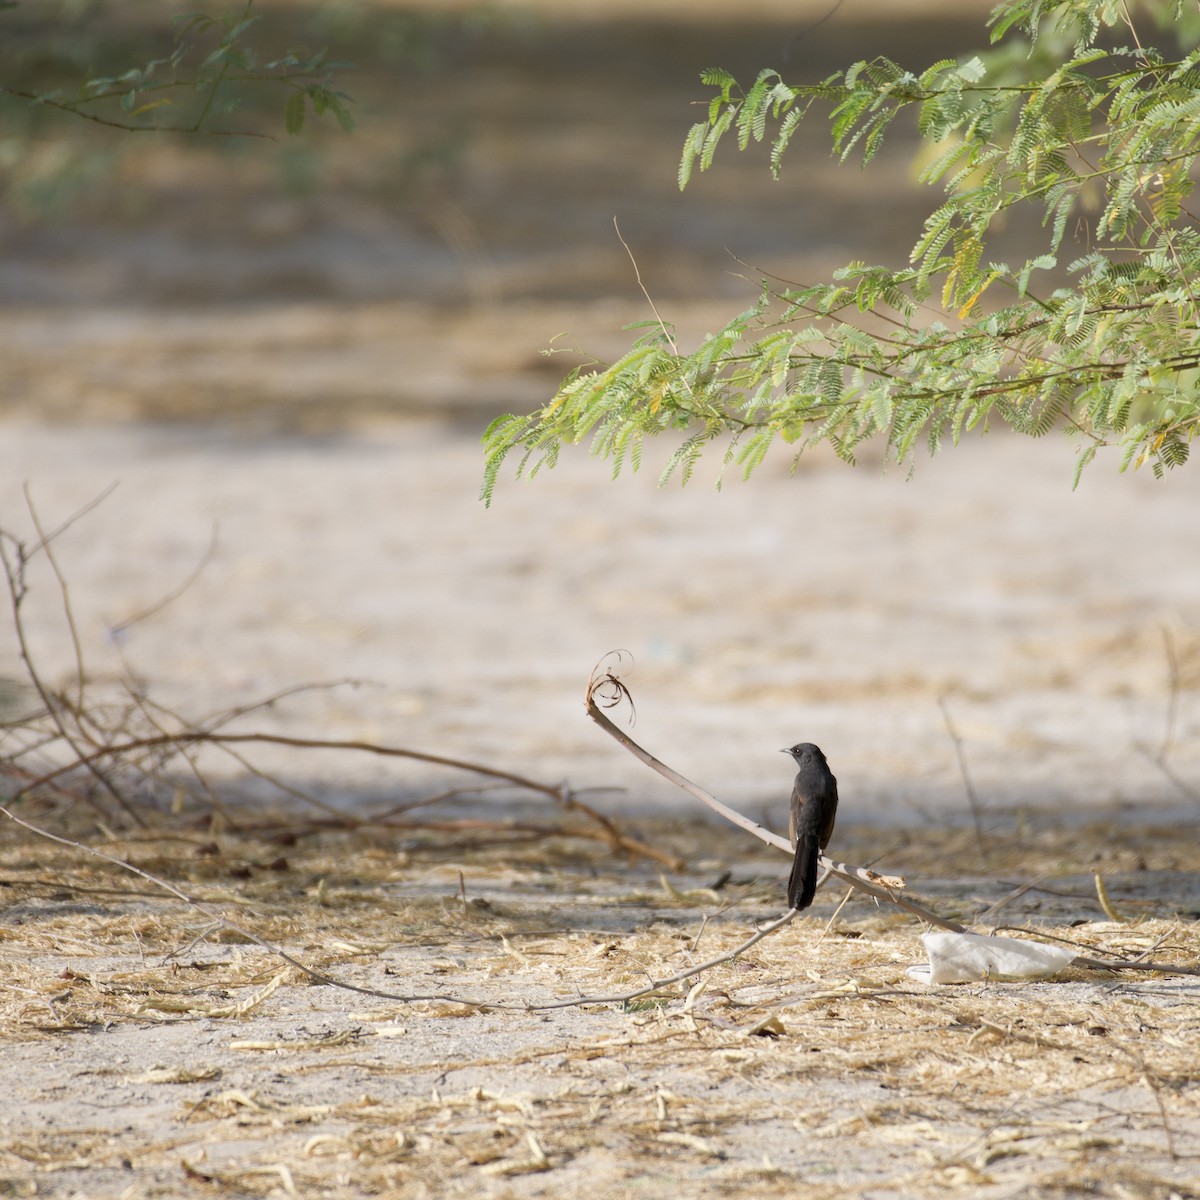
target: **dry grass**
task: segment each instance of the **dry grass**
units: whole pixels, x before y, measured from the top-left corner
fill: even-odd
[[[827,891],[812,915],[664,999],[537,1012],[524,1005],[630,990],[742,942],[752,923],[778,912],[780,884],[743,861],[717,892],[712,827],[670,826],[649,831],[690,857],[698,874],[663,887],[654,874],[552,842],[469,851],[367,831],[306,836],[280,853],[284,834],[250,835],[178,826],[108,839],[105,850],[164,877],[313,967],[359,987],[440,997],[406,1004],[326,987],[111,867],[27,836],[9,838],[0,866],[7,920],[1,932],[0,1028],[20,1101],[0,1128],[0,1194],[176,1195],[185,1185],[224,1195],[566,1195],[668,1195],[681,1183],[696,1195],[898,1194],[1192,1196],[1200,1145],[1200,1017],[1195,980],[1074,977],[1044,984],[921,988],[903,971],[921,955],[915,922]],[[944,880],[946,863],[970,859],[973,832],[919,839],[859,830],[846,854],[896,841],[883,865],[919,872],[941,863],[938,909],[974,917],[1013,890],[1003,876],[1011,865],[1049,891],[1027,891],[993,914],[991,922],[1030,923],[1103,953],[1138,951],[1194,965],[1200,954],[1191,895],[1161,892],[1198,848],[1195,830],[1126,832],[1117,851],[1110,826],[1041,830],[994,839],[991,875]],[[1101,912],[1085,869],[1103,854],[1118,925]]]

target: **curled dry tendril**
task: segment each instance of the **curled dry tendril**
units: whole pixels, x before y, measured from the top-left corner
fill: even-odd
[[[630,709],[629,725],[636,725],[636,710],[631,693],[619,674],[631,672],[635,663],[630,651],[619,649],[606,653],[593,669],[587,691],[587,703],[594,703],[601,709],[614,709],[627,702]]]

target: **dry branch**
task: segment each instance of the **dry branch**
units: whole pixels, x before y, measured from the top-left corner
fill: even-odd
[[[686,980],[721,965],[734,960],[757,943],[791,922],[799,913],[790,909],[783,916],[757,929],[753,935],[729,951],[670,976],[653,980],[638,990],[613,995],[581,997],[547,1004],[531,1005],[530,1009],[543,1010],[593,1004],[619,1003],[624,1005],[658,992],[663,988]]]
[[[723,803],[645,750],[606,716],[602,708],[612,708],[625,701],[633,702],[627,687],[614,672],[597,668],[589,681],[585,700],[588,716],[639,760],[736,826],[750,833],[761,841],[790,853],[793,849],[788,839],[767,829]],[[883,875],[869,869],[834,861],[823,854],[819,858],[822,871],[842,878],[860,890],[899,905],[933,923],[953,931],[963,931],[964,927],[933,914],[895,894],[906,885],[902,877]],[[598,701],[596,693],[609,688],[609,694]],[[613,652],[620,657],[625,652]]]
[[[6,530],[0,529],[0,566],[4,570],[18,649],[29,679],[42,704],[42,713],[23,725],[25,737],[0,763],[6,774],[23,781],[8,797],[10,805],[49,786],[59,787],[80,770],[88,773],[131,820],[145,827],[143,788],[139,786],[137,800],[126,794],[123,780],[158,783],[168,763],[181,760],[204,796],[231,826],[235,824],[197,763],[194,752],[207,745],[227,754],[249,773],[267,779],[280,793],[313,805],[352,829],[372,822],[345,814],[261,772],[239,752],[236,747],[268,744],[308,750],[332,750],[403,759],[468,772],[548,798],[566,813],[584,817],[586,824],[552,829],[541,823],[525,823],[519,830],[531,837],[560,835],[604,842],[616,853],[647,858],[675,871],[683,868],[679,856],[624,832],[615,821],[581,799],[567,784],[549,784],[522,775],[463,759],[363,741],[297,737],[259,732],[231,732],[224,728],[230,721],[271,705],[284,696],[322,684],[288,689],[263,701],[212,715],[196,724],[152,701],[128,680],[124,709],[111,717],[88,697],[83,651],[73,615],[67,579],[53,551],[53,540],[103,500],[108,491],[48,532],[26,488],[26,504],[39,540],[30,547]],[[74,650],[75,678],[69,691],[56,691],[45,682],[35,662],[26,633],[22,609],[28,594],[27,565],[37,554],[44,554],[58,586],[66,627]],[[187,589],[212,554],[212,542],[200,563],[175,590],[123,623],[122,628],[160,611]],[[37,774],[19,759],[44,754],[54,746],[67,751],[67,760]],[[434,828],[432,822],[388,822],[395,828]],[[497,822],[494,831],[506,838],[517,828],[513,822]],[[103,813],[101,806],[85,791],[82,796]],[[477,822],[474,829],[487,829],[487,822]]]
[[[546,796],[566,810],[586,816],[600,826],[599,831],[582,829],[560,829],[560,833],[608,841],[615,850],[657,861],[672,870],[682,869],[683,863],[678,856],[625,833],[612,820],[581,800],[568,786],[546,784],[521,775],[467,760],[399,747],[353,739],[308,738],[259,732],[240,733],[220,733],[199,729],[184,730],[133,738],[100,747],[41,775],[24,786],[13,799],[19,799],[77,769],[145,750],[166,749],[177,752],[189,746],[210,745],[223,748],[249,744],[265,744],[304,749],[353,751],[384,757],[402,758],[474,773]],[[347,827],[367,826],[371,821],[337,814]]]
[[[793,849],[787,839],[768,830],[718,800],[646,751],[607,717],[601,708],[613,708],[628,700],[632,708],[632,696],[627,686],[614,671],[603,665],[614,658],[616,667],[625,659],[626,651],[615,651],[605,657],[593,672],[587,687],[585,704],[589,717],[642,762],[735,825],[767,843],[790,853]],[[936,926],[955,933],[969,933],[966,926],[936,914],[897,892],[904,887],[904,879],[833,861],[822,854],[820,860],[822,869],[843,879],[857,890],[892,904]],[[1072,967],[1109,971],[1132,970],[1182,975],[1200,975],[1200,969],[1171,964],[1078,956],[1071,963]],[[768,928],[769,932],[787,922],[780,921]],[[607,693],[598,702],[597,695],[605,689]]]

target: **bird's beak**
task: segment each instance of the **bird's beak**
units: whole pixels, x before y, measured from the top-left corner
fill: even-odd
[[[788,748],[784,748],[779,751],[779,752],[784,753],[790,753],[790,749]]]

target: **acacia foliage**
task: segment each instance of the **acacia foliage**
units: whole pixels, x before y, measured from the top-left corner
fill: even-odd
[[[236,118],[250,93],[277,89],[282,95],[283,124],[288,134],[300,134],[309,110],[317,117],[329,113],[347,133],[355,126],[348,95],[332,87],[332,75],[346,64],[328,61],[324,50],[314,54],[292,50],[266,57],[251,43],[261,17],[255,10],[255,0],[242,0],[232,12],[216,15],[203,12],[180,13],[171,20],[175,32],[170,46],[151,60],[110,73],[89,71],[83,79],[66,87],[22,86],[7,78],[0,82],[0,94],[47,111],[67,115],[126,132],[204,134],[228,137],[267,137],[271,136]],[[0,37],[24,34],[33,42],[35,55],[41,47],[29,31],[0,26]],[[0,0],[0,10],[18,10],[17,0]],[[31,14],[32,30],[47,22],[43,13],[41,23]]]
[[[1200,416],[1200,231],[1189,202],[1200,133],[1200,47],[1180,0],[1003,0],[989,18],[992,50],[913,72],[886,58],[859,62],[813,86],[792,86],[775,70],[764,70],[746,90],[724,69],[705,70],[701,80],[714,91],[705,118],[691,129],[683,148],[679,186],[710,165],[723,142],[770,142],[772,170],[778,174],[797,124],[814,112],[827,112],[836,154],[871,161],[897,115],[915,109],[919,134],[931,150],[920,178],[945,190],[902,269],[851,261],[826,282],[795,288],[764,283],[758,301],[685,354],[664,322],[644,323],[631,350],[612,365],[573,371],[550,402],[532,414],[501,416],[486,431],[485,502],[509,453],[520,452],[518,475],[553,465],[562,445],[585,441],[618,472],[627,462],[637,467],[646,437],[665,434],[677,443],[661,478],[687,480],[706,448],[723,443],[723,467],[749,475],[779,438],[796,454],[826,441],[849,463],[863,442],[883,440],[892,460],[907,461],[922,444],[932,450],[997,420],[1034,437],[1061,426],[1078,438],[1074,481],[1102,447],[1118,446],[1120,469],[1148,464],[1156,475],[1185,462]],[[1019,262],[989,257],[990,233],[1009,209],[1040,208],[1045,240]],[[1184,46],[1170,55],[1149,43],[1155,24]]]

